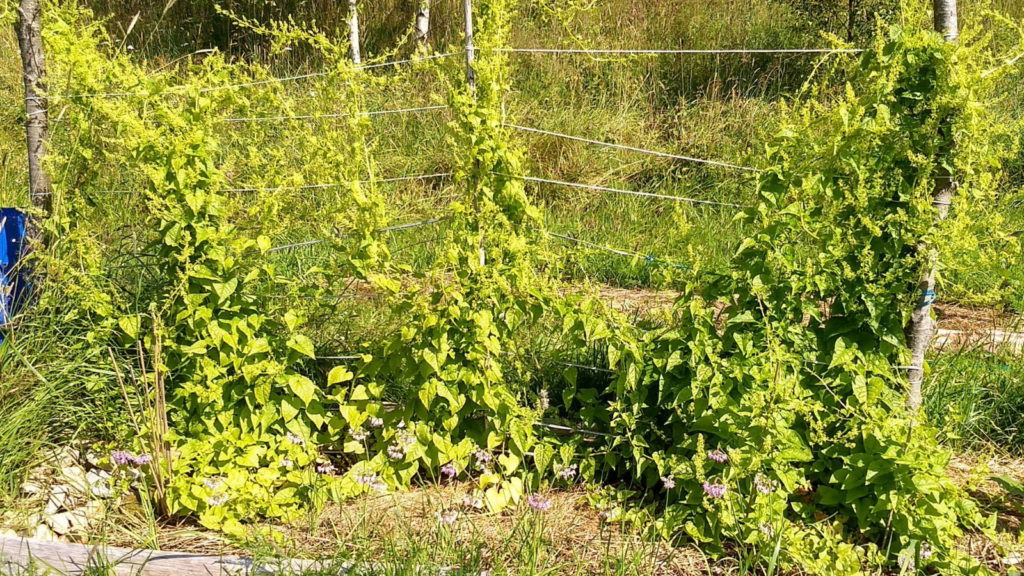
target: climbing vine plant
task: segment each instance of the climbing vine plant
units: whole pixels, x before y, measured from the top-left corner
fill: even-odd
[[[961,196],[979,201],[994,198],[1001,163],[1016,145],[985,103],[1002,70],[983,40],[966,33],[956,46],[929,32],[898,26],[879,33],[870,49],[850,62],[849,81],[840,91],[827,83],[791,105],[756,181],[757,205],[738,216],[755,232],[744,240],[726,273],[699,278],[667,316],[639,324],[584,296],[559,297],[541,215],[522,186],[523,156],[504,130],[509,72],[505,47],[518,1],[484,0],[475,3],[478,47],[473,88],[456,61],[433,63],[444,82],[452,119],[447,128],[459,198],[447,208],[441,257],[410,283],[408,270],[394,263],[377,232],[388,223],[386,204],[377,187],[361,92],[376,81],[347,62],[347,49],[291,26],[249,27],[272,38],[273,50],[309,43],[333,66],[319,87],[338,95],[335,139],[317,148],[316,128],[290,121],[286,133],[315,150],[308,155],[263,151],[283,133],[254,124],[227,130],[225,125],[295,104],[262,66],[230,64],[213,55],[178,76],[151,74],[124,57],[103,57],[100,26],[83,35],[74,10],[55,11],[48,44],[75,82],[66,92],[98,91],[114,83],[135,94],[123,100],[71,101],[65,121],[79,130],[72,152],[52,156],[53,171],[79,174],[77,182],[55,180],[57,196],[100,178],[90,164],[100,155],[139,176],[146,227],[137,237],[148,273],[132,279],[140,289],[132,302],[88,253],[99,244],[78,226],[79,216],[102,206],[85,194],[62,203],[50,225],[65,240],[41,259],[75,302],[75,315],[94,321],[87,344],[103,351],[113,343],[159,351],[143,384],[167,383],[170,427],[164,440],[173,459],[155,464],[168,479],[168,510],[196,516],[208,527],[242,535],[246,517],[291,518],[309,506],[374,490],[403,489],[417,478],[470,478],[481,505],[500,512],[552,477],[614,481],[619,493],[597,497],[609,520],[644,521],[662,538],[691,538],[715,553],[728,542],[760,551],[782,545],[789,561],[815,573],[855,573],[864,566],[924,563],[948,570],[962,561],[951,551],[964,526],[986,523],[943,474],[947,459],[926,422],[905,409],[902,368],[910,361],[903,336],[926,249],[948,247],[951,224],[937,223],[931,194],[939,167],[952,171]],[[382,341],[356,346],[326,369],[318,360],[300,308],[274,304],[267,292],[280,288],[314,298],[339,295],[334,287],[353,277],[387,297],[394,327]],[[548,394],[524,389],[523,331],[550,329],[573,349],[606,351],[611,381],[600,383],[569,366],[560,400],[583,426],[609,433],[597,443],[543,437],[534,428],[548,409]],[[298,164],[338,175],[329,198],[308,208],[322,217],[316,231],[330,251],[329,263],[315,269],[323,283],[300,289],[275,266],[271,225],[308,225],[288,210],[305,176],[290,171]],[[259,181],[248,189],[235,181],[238,172]]]
[[[450,125],[450,142],[456,162],[455,182],[465,194],[450,206],[442,256],[417,288],[394,301],[394,313],[403,319],[399,328],[372,353],[373,360],[361,366],[342,411],[346,451],[368,455],[351,473],[361,478],[378,477],[388,484],[404,486],[417,474],[477,477],[481,501],[496,511],[518,502],[524,490],[522,475],[525,460],[534,447],[533,422],[538,414],[527,407],[529,399],[509,386],[508,377],[522,355],[517,334],[540,320],[553,295],[550,283],[535,272],[544,259],[544,242],[539,210],[529,201],[520,178],[522,155],[504,136],[502,103],[507,89],[507,56],[490,49],[505,45],[514,6],[503,0],[476,2],[478,57],[473,64],[476,87],[461,79],[450,84],[448,102],[454,117]],[[406,391],[397,409],[387,410],[380,400],[389,382]],[[329,383],[354,378],[344,367],[333,370]],[[448,77],[461,78],[459,71]]]
[[[577,389],[575,370],[567,373],[566,409],[591,416],[587,424],[611,430],[613,439],[597,465],[610,475],[664,493],[663,505],[636,512],[636,519],[659,515],[658,529],[668,536],[678,531],[714,550],[723,550],[724,539],[767,551],[781,541],[788,558],[815,572],[856,572],[863,565],[922,563],[949,570],[961,560],[952,550],[962,526],[983,524],[972,502],[955,488],[944,472],[950,456],[935,443],[935,431],[906,408],[903,368],[910,362],[902,330],[920,298],[916,291],[926,248],[947,241],[931,201],[939,167],[949,167],[967,199],[992,195],[1000,165],[1014,149],[1010,136],[983,104],[993,65],[982,43],[970,37],[954,47],[935,33],[895,26],[879,35],[858,61],[849,84],[837,94],[823,90],[807,101],[796,103],[766,154],[766,167],[757,180],[758,204],[739,216],[755,231],[740,244],[728,275],[713,278],[677,303],[672,318],[657,329],[641,330],[618,317],[602,335],[615,376],[606,389]]]

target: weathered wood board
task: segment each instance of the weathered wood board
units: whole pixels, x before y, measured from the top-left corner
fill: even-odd
[[[267,560],[257,563],[251,558],[235,556],[212,556],[182,553],[94,546],[56,542],[48,542],[11,537],[0,537],[0,574],[14,576],[41,576],[45,574],[79,576],[85,574],[89,567],[107,567],[108,571],[99,573],[129,576],[242,576],[298,573],[308,569],[326,570],[332,568],[332,573],[345,574],[352,566],[347,563],[330,564],[307,560]]]

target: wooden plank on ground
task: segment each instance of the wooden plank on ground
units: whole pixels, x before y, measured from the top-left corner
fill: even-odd
[[[282,560],[272,559],[256,562],[251,558],[236,556],[212,556],[163,551],[141,550],[33,540],[22,538],[0,536],[0,574],[14,576],[41,576],[45,574],[77,576],[83,575],[89,567],[107,567],[108,571],[99,571],[103,575],[135,576],[242,576],[298,573],[306,569],[324,570],[332,567],[327,563],[305,560]],[[333,566],[337,574],[345,574],[351,566],[347,563],[338,563]]]

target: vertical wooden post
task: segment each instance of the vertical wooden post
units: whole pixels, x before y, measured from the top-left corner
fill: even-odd
[[[26,130],[29,174],[29,187],[32,206],[42,211],[44,217],[50,214],[52,206],[51,184],[49,176],[41,164],[49,141],[47,101],[41,93],[45,91],[46,70],[42,39],[42,9],[40,0],[20,0],[17,32],[23,67],[23,76],[27,117]],[[36,242],[43,241],[40,227],[34,218],[29,218],[27,224],[27,236]]]
[[[348,0],[349,18],[349,38],[352,61],[358,66],[361,62],[359,28],[357,0]]]
[[[473,66],[475,57],[473,38],[472,0],[463,0],[465,31],[465,44],[467,79],[467,84],[472,95],[475,99],[477,95],[476,76]],[[479,193],[477,179],[479,175],[479,159],[474,159],[475,174],[470,184],[474,189],[473,204],[477,219],[477,224],[481,231],[479,241],[479,263],[482,268],[486,263],[486,258],[484,244],[484,236],[482,230],[483,225],[479,207],[479,202],[477,197]]]
[[[936,272],[938,255],[936,249],[929,249],[925,272],[919,284],[920,298],[906,329],[908,343],[912,356],[911,366],[908,374],[910,388],[908,402],[911,409],[918,410],[923,404],[922,387],[925,357],[938,325],[932,313],[931,305],[935,298]],[[944,35],[945,41],[954,42],[958,36],[957,11],[956,0],[933,0],[935,29]],[[943,220],[947,217],[953,196],[957,186],[948,170],[939,165],[933,188],[933,205],[937,208],[939,221]],[[939,155],[945,155],[952,146],[952,142],[947,142]],[[951,134],[943,134],[947,138],[952,138]]]
[[[427,46],[427,41],[429,32],[430,10],[430,0],[420,0],[418,4],[415,20],[415,39],[417,50],[425,50]]]
[[[472,0],[463,0],[465,28],[465,46],[468,86],[475,97],[476,87],[476,76],[473,66],[475,54],[474,55],[472,8]]]

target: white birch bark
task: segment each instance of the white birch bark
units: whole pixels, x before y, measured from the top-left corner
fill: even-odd
[[[429,32],[430,14],[430,0],[420,0],[415,19],[415,40],[417,48],[421,50],[426,49]]]
[[[51,184],[49,176],[42,165],[49,139],[47,101],[40,95],[45,92],[46,68],[42,40],[42,9],[40,0],[21,0],[18,10],[19,18],[16,29],[22,59],[26,109],[27,114],[26,131],[29,174],[29,186],[32,206],[43,211],[44,216],[49,215],[52,205]],[[32,240],[42,242],[41,230],[31,217],[27,225],[27,233]]]
[[[361,64],[359,26],[357,0],[348,0],[349,20],[349,36],[351,56],[353,62],[357,65]]]
[[[936,273],[938,255],[936,249],[929,249],[921,245],[918,250],[928,250],[928,258],[919,287],[921,297],[906,328],[907,343],[912,355],[911,368],[908,373],[909,387],[908,404],[912,410],[918,410],[923,404],[922,386],[926,353],[937,329],[937,322],[934,317],[931,302],[935,299]],[[943,34],[947,41],[955,41],[958,36],[957,11],[956,0],[933,0],[935,30]],[[936,177],[933,195],[933,205],[938,209],[938,220],[942,221],[947,217],[953,195],[957,187],[948,171],[940,167]],[[948,149],[940,151],[940,155],[948,154]]]

